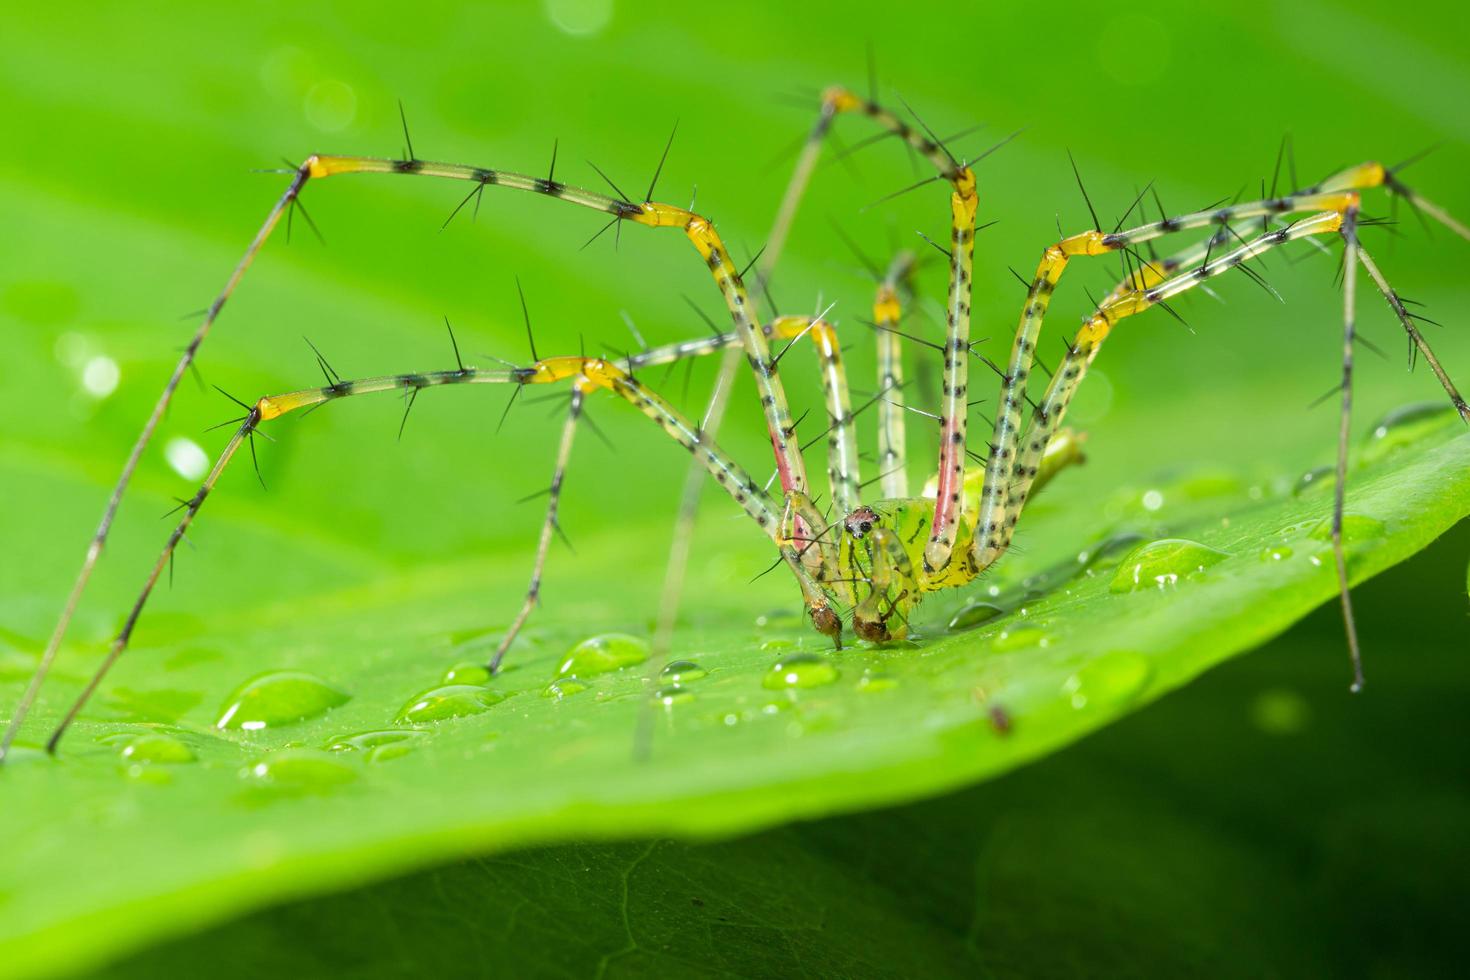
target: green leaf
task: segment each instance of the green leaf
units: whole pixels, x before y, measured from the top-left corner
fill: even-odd
[[[1456,576],[1470,542],[1470,522],[1356,592],[1365,642],[1373,657],[1371,689],[1360,698],[1342,696],[1341,619],[1329,605],[1260,650],[1057,754],[991,782],[921,803],[782,827],[728,841],[699,844],[672,841],[561,845],[468,861],[337,894],[285,904],[132,957],[105,977],[176,977],[207,963],[220,979],[266,975],[451,976],[501,964],[534,975],[785,974],[801,963],[848,975],[1127,974],[1452,975],[1461,956],[1458,886],[1470,868],[1460,841],[1470,805],[1464,791],[1464,746],[1444,733],[1457,730],[1470,680]],[[1394,645],[1404,622],[1414,623],[1414,643]]]
[[[80,967],[268,904],[534,841],[738,833],[782,821],[911,799],[982,779],[1061,747],[1280,630],[1334,592],[1313,527],[1329,509],[1321,487],[1290,495],[1292,477],[1329,456],[1335,418],[1298,411],[1335,378],[1340,305],[1327,262],[1268,268],[1289,306],[1231,279],[1188,312],[1195,335],[1146,315],[1114,333],[1070,413],[1091,434],[1089,466],[1064,477],[1028,510],[1015,551],[978,592],[931,602],[919,646],[829,656],[836,681],[788,692],[761,683],[778,659],[823,651],[793,618],[791,583],[758,574],[769,549],[719,501],[705,510],[675,653],[709,672],[651,711],[639,667],[585,678],[587,690],[541,697],[570,648],[593,635],[648,637],[684,458],[621,406],[591,403],[615,450],[583,437],[574,454],[563,521],[578,551],[553,551],[541,608],[505,679],[484,690],[458,664],[481,662],[520,601],[539,514],[515,502],[548,480],[557,425],[524,399],[497,432],[504,391],[445,391],[420,399],[399,443],[400,404],[363,398],[280,426],[260,456],[267,494],[245,466],[228,473],[179,556],[177,584],[155,595],[127,655],[53,764],[33,755],[0,773],[0,963],[17,975]],[[586,155],[625,186],[651,171],[672,119],[684,120],[660,185],[676,204],[698,196],[737,252],[760,247],[786,174],[763,165],[812,121],[763,97],[774,89],[860,81],[863,44],[884,23],[883,74],[944,131],[991,117],[1007,129],[1046,120],[980,171],[983,219],[1001,222],[976,247],[974,321],[992,356],[1006,348],[1021,300],[1009,276],[1083,213],[1061,143],[1077,146],[1094,201],[1120,206],[1153,174],[1173,208],[1232,194],[1275,149],[1249,140],[1282,128],[1344,163],[1376,150],[1341,129],[1341,106],[1352,104],[1357,129],[1422,145],[1453,138],[1462,108],[1452,61],[1426,59],[1359,17],[1322,18],[1337,51],[1373,44],[1382,73],[1320,72],[1320,31],[1263,32],[1252,9],[1228,7],[1166,23],[1141,76],[1108,55],[1134,23],[1060,22],[1035,46],[994,44],[980,61],[932,57],[937,18],[875,10],[835,19],[816,5],[684,10],[676,27],[617,14],[601,36],[568,38],[539,5],[480,5],[447,14],[359,4],[349,20],[298,5],[89,6],[86,32],[39,4],[6,10],[0,207],[12,232],[0,239],[0,543],[0,705],[13,706],[58,611],[105,494],[189,331],[237,261],[282,182],[244,171],[316,151],[396,153],[401,98],[422,155],[539,172],[560,135],[559,178],[595,183]],[[165,533],[156,518],[196,489],[169,454],[217,450],[223,433],[201,434],[235,412],[210,384],[248,399],[318,380],[303,333],[352,376],[453,366],[441,319],[450,316],[468,362],[526,356],[513,275],[524,281],[541,349],[560,354],[628,345],[621,309],[654,344],[703,334],[681,295],[715,308],[707,272],[678,234],[633,229],[578,252],[600,220],[537,198],[486,194],[481,218],[440,227],[464,188],[391,176],[313,184],[306,201],[327,242],[271,240],[232,299],[198,361],[206,385],[187,379],[144,459],[54,679],[25,732],[34,748],[97,663]],[[781,264],[775,291],[792,310],[837,297],[855,390],[875,376],[858,321],[872,296],[819,216],[833,213],[880,262],[895,248],[888,230],[945,221],[947,196],[937,185],[864,213],[875,195],[916,180],[895,145],[863,152],[861,182],[823,166]],[[1358,578],[1410,554],[1466,512],[1465,441],[1435,436],[1354,471],[1351,511],[1383,527],[1353,545]],[[1192,540],[1231,557],[1195,556],[1171,591],[1112,594],[1111,579],[1175,574],[1123,565],[1079,570],[1075,554],[1124,533]],[[1461,251],[1411,231],[1380,262],[1395,281],[1447,324],[1466,308]],[[1202,108],[1193,60],[1164,58],[1204,29],[1243,79],[1290,79],[1288,101],[1226,95]],[[1426,371],[1409,381],[1363,357],[1355,391],[1360,422],[1407,398],[1439,396]],[[747,385],[738,390],[721,442],[757,473],[770,457]],[[1118,273],[1092,261],[1068,278],[1040,352],[1053,364],[1086,278]],[[1457,164],[1449,152],[1417,166],[1414,185],[1461,214]],[[822,409],[815,365],[801,349],[782,365],[796,406]],[[967,598],[1026,608],[954,636],[942,629]],[[986,37],[1030,37],[1032,17],[1022,7],[987,12]],[[254,680],[296,671],[248,698],[253,729],[214,727]],[[1360,327],[1383,347],[1398,328],[1364,285]],[[1457,378],[1470,334],[1444,330],[1435,347]],[[1116,125],[1146,83],[1150,116],[1180,125]],[[1442,16],[1394,26],[1435,51]],[[1052,65],[1102,67],[1057,97]],[[935,437],[915,419],[911,429],[916,476]],[[710,376],[704,364],[682,405],[697,414]],[[1430,66],[1442,84],[1383,89]],[[942,267],[920,276],[921,296],[944,296]],[[635,734],[651,720],[648,761],[634,763]],[[870,135],[856,118],[837,125],[848,146]],[[1260,560],[1284,541],[1293,556]]]
[[[1330,493],[1248,483],[1209,471],[1119,494],[1101,509],[1117,515],[1112,532],[1078,559],[1025,576],[1024,560],[983,594],[1006,612],[973,629],[946,631],[956,603],[932,603],[918,643],[830,652],[793,618],[757,625],[748,615],[726,612],[680,640],[682,684],[649,677],[642,640],[612,635],[592,642],[568,620],[541,623],[536,642],[486,687],[472,683],[497,634],[445,633],[441,624],[465,621],[497,571],[487,563],[461,564],[213,622],[132,654],[132,670],[71,734],[60,761],[24,755],[5,771],[5,806],[0,837],[20,843],[1,875],[0,949],[19,970],[83,962],[280,897],[358,882],[444,859],[535,842],[595,838],[723,834],[928,795],[1003,772],[1071,741],[1276,634],[1336,592],[1324,526]],[[1352,574],[1360,580],[1411,554],[1470,512],[1470,440],[1451,414],[1416,422],[1416,439],[1373,439],[1353,477],[1348,539]],[[605,579],[636,546],[617,537],[585,557],[577,573]],[[634,750],[640,725],[649,735],[646,759]],[[242,671],[273,668],[242,686]]]

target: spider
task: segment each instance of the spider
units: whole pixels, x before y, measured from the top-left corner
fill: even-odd
[[[760,319],[745,279],[711,220],[699,212],[653,200],[660,167],[642,201],[630,198],[602,173],[613,194],[587,190],[555,179],[555,152],[546,177],[418,159],[404,125],[406,152],[402,159],[314,154],[286,172],[291,180],[201,322],[133,446],[42,659],[0,745],[3,758],[52,664],[145,447],[219,314],[274,228],[295,212],[307,183],[350,174],[386,174],[466,181],[472,186],[454,212],[479,201],[487,187],[524,191],[601,213],[608,219],[597,235],[623,223],[681,231],[704,263],[729,312],[731,328],[712,337],[657,347],[619,358],[537,355],[532,338],[532,364],[485,369],[464,365],[455,342],[454,369],[345,380],[318,354],[326,384],[244,402],[236,430],[195,494],[181,505],[181,516],[103,662],[47,742],[51,752],[131,638],[151,591],[228,464],[263,426],[286,414],[373,392],[402,391],[410,406],[423,389],[456,384],[567,385],[571,392],[528,593],[488,665],[494,674],[537,601],[549,542],[555,530],[564,472],[587,397],[605,390],[631,404],[685,449],[768,537],[797,583],[811,626],[841,647],[846,618],[858,638],[881,643],[904,636],[911,610],[929,593],[968,584],[1004,556],[1029,497],[1081,454],[1081,436],[1062,426],[1069,404],[1108,335],[1124,319],[1169,301],[1273,249],[1330,235],[1343,242],[1344,321],[1335,492],[1331,539],[1356,691],[1363,682],[1342,539],[1355,332],[1354,300],[1359,267],[1367,273],[1465,421],[1470,410],[1416,325],[1416,321],[1359,240],[1361,194],[1381,187],[1470,240],[1470,230],[1401,182],[1399,169],[1368,161],[1291,193],[1200,210],[1122,228],[1143,197],[1142,192],[1112,232],[1096,227],[1062,238],[1043,248],[1005,364],[993,364],[975,352],[970,340],[973,245],[980,202],[973,163],[956,157],[921,121],[916,127],[872,98],[834,86],[826,90],[777,217],[757,284],[770,272],[833,120],[844,113],[865,116],[884,135],[905,143],[935,170],[931,181],[950,185],[951,232],[945,254],[949,281],[943,344],[931,343],[898,330],[914,260],[901,254],[881,277],[872,306],[877,343],[879,499],[864,498],[850,394],[836,327],[823,314]],[[753,375],[774,459],[779,492],[769,492],[715,442],[713,428],[692,421],[638,376],[643,368],[723,351],[738,351]],[[1026,396],[1041,328],[1059,281],[1074,258],[1122,255],[1126,274],[1082,322],[1039,401]],[[901,344],[904,338],[936,348],[943,358],[936,476],[918,497],[907,482]],[[816,504],[778,366],[785,351],[808,340],[818,353],[827,416],[827,479],[835,519],[828,520]],[[982,362],[999,377],[999,398],[985,455],[967,449],[971,360]],[[1194,230],[1204,239],[1164,258],[1154,253],[1153,241]]]

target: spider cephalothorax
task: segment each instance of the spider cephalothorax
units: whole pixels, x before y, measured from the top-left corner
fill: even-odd
[[[855,538],[861,539],[872,531],[881,521],[880,515],[870,507],[862,506],[850,512],[844,520],[844,525],[848,534]]]

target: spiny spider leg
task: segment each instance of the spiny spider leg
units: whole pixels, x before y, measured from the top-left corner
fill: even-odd
[[[83,562],[34,673],[0,741],[0,765],[4,761],[25,717],[32,706],[52,666],[105,545],[127,487],[179,384],[192,367],[197,353],[222,309],[284,214],[293,206],[308,177],[304,168],[297,171],[287,189],[271,210],[227,280],[224,288],[206,310],[203,320],[186,346],[132,447],[105,505],[102,517],[85,553]]]
[[[103,661],[49,739],[46,750],[54,752],[64,734],[109,671],[126,650],[143,609],[176,548],[240,447],[252,438],[262,424],[292,412],[359,395],[400,390],[415,393],[425,388],[461,384],[549,384],[572,381],[574,411],[570,414],[563,435],[557,473],[561,475],[584,394],[602,387],[629,402],[690,452],[779,547],[783,559],[795,574],[815,618],[830,613],[826,594],[805,571],[797,540],[792,536],[791,498],[804,499],[798,491],[790,496],[784,514],[739,464],[701,434],[698,428],[668,402],[615,363],[598,358],[556,357],[541,360],[527,368],[495,371],[471,368],[387,376],[350,381],[260,398],[251,407],[194,496],[185,503],[182,514]],[[554,530],[559,483],[553,483],[553,497],[543,529],[532,589],[512,631],[520,626],[534,601],[549,534]],[[805,519],[820,520],[813,509],[807,510]],[[503,649],[496,653],[491,669],[498,665]]]
[[[1355,693],[1361,691],[1364,681],[1359,643],[1355,622],[1342,536],[1351,421],[1357,263],[1357,232],[1358,206],[1346,209],[1340,229],[1344,245],[1343,288],[1344,303],[1341,402],[1337,446],[1331,540],[1346,635],[1348,640],[1352,678],[1350,689]]]
[[[1038,464],[1086,370],[1115,322],[1159,304],[1279,245],[1318,234],[1342,233],[1346,250],[1345,267],[1363,263],[1416,347],[1425,357],[1460,416],[1470,423],[1470,410],[1396,295],[1356,238],[1359,190],[1383,186],[1427,209],[1454,230],[1461,230],[1452,218],[1399,183],[1392,172],[1373,162],[1344,170],[1304,193],[1164,219],[1123,233],[1085,232],[1048,248],[1030,291],[1014,347],[1010,370],[1002,386],[1002,409],[996,419],[996,442],[982,497],[982,511],[971,547],[974,563],[982,570],[1004,553],[1036,476]],[[1220,225],[1209,239],[1163,261],[1141,261],[1085,321],[1057,369],[1022,438],[1019,434],[1019,400],[1049,298],[1070,256],[1102,254],[1185,229]],[[1353,673],[1352,691],[1362,689],[1361,661],[1340,534],[1344,510],[1347,447],[1345,434],[1350,423],[1353,322],[1350,296],[1344,331],[1347,335],[1338,446],[1338,477],[1333,516],[1333,547]],[[1235,234],[1230,224],[1249,218],[1266,218],[1319,209],[1325,210],[1245,242]],[[1215,249],[1233,237],[1243,244],[1214,258]],[[1344,289],[1350,294],[1353,280],[1347,280]]]
[[[902,252],[893,260],[876,292],[873,305],[874,324],[878,328],[876,337],[878,389],[882,397],[878,407],[878,453],[880,469],[880,493],[883,498],[900,498],[908,495],[903,386],[904,376],[901,355],[901,339],[898,332],[902,316],[900,290],[908,288],[915,262],[912,253]]]
[[[530,581],[521,608],[501,639],[488,666],[491,675],[497,673],[507,652],[539,600],[542,576],[553,533],[559,530],[558,513],[562,488],[575,434],[576,426],[581,416],[586,395],[596,387],[579,375],[573,381],[570,402],[558,448],[552,480],[549,488],[547,509],[540,533]]]
[[[876,104],[876,92],[865,102],[843,87],[835,86],[824,91],[818,115],[798,155],[765,246],[756,264],[756,293],[764,292],[784,249],[801,200],[809,184],[834,117],[845,112],[863,112],[892,134],[942,168],[951,162],[939,144],[914,131],[906,122]],[[703,477],[692,464],[682,492],[672,540],[654,640],[654,652],[660,655],[669,647],[680,601],[684,573],[688,559]],[[703,425],[713,439],[718,435],[737,365],[736,359],[728,352],[721,360]],[[884,464],[885,493],[894,488],[906,488],[902,455],[902,407],[880,423],[891,447],[894,433],[898,434],[899,459],[892,465]],[[897,365],[897,338],[891,341],[892,364]],[[888,385],[880,377],[880,390]]]
[[[791,419],[784,392],[747,291],[720,238],[708,220],[692,211],[649,201],[640,204],[577,188],[554,180],[472,166],[429,162],[417,159],[395,160],[347,156],[311,155],[296,169],[285,193],[275,204],[186,348],[125,463],[61,615],[36,670],[0,742],[1,763],[48,674],[99,557],[132,474],[185,373],[190,369],[199,348],[219,313],[283,215],[295,204],[308,180],[353,173],[413,174],[474,181],[480,190],[487,186],[502,186],[539,193],[611,215],[615,221],[628,221],[653,227],[677,227],[684,231],[705,261],[724,298],[755,377],[784,490],[805,490],[805,468],[790,431]],[[834,623],[835,617],[823,617],[823,623]]]

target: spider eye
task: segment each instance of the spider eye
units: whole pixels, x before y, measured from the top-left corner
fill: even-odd
[[[863,522],[860,526],[861,532],[865,534],[871,531],[873,525],[869,522]]]

